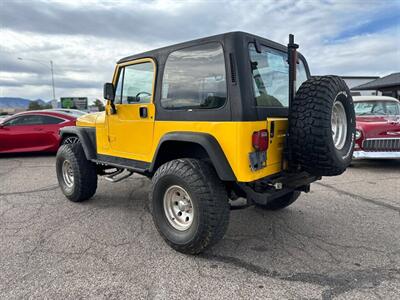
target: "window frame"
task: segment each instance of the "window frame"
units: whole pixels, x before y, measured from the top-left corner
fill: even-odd
[[[114,101],[115,106],[116,105],[147,105],[152,104],[154,103],[156,88],[157,69],[157,65],[155,59],[149,57],[145,57],[143,58],[135,59],[131,61],[126,62],[119,64],[117,64],[113,79],[114,93],[116,97],[116,93],[118,86],[118,82],[121,75],[121,71],[123,71],[122,77],[121,88],[120,102],[118,103]],[[150,102],[146,103],[139,103],[141,102],[133,103],[122,103],[122,96],[124,83],[124,79],[125,67],[144,63],[150,63],[148,62],[152,63],[153,68],[152,89],[152,94],[150,100]]]
[[[39,115],[42,117],[47,117],[55,119],[59,119],[61,121],[58,123],[52,123],[38,124],[42,126],[45,125],[56,125],[61,124],[68,121],[68,120],[62,118],[57,116],[50,115],[38,114]]]
[[[42,114],[22,114],[24,115],[19,115],[7,120],[8,121],[2,122],[3,126],[11,127],[20,126],[37,126],[54,125],[61,124],[66,122],[69,121],[65,119],[57,116],[53,116]],[[56,119],[58,119],[61,121],[58,123],[53,123],[35,124],[20,124],[10,125],[9,122],[13,121],[13,120],[25,117],[32,117],[30,116],[48,117]]]
[[[21,125],[17,124],[15,125],[11,124],[10,126],[9,122],[11,122],[17,119],[24,117],[24,115],[18,115],[20,116],[16,116],[9,119],[3,122],[2,125],[5,127],[23,126],[24,126],[26,125]]]
[[[224,45],[219,41],[208,41],[206,42],[200,43],[179,48],[173,50],[169,52],[165,59],[160,80],[160,90],[159,97],[158,101],[160,108],[168,112],[188,112],[186,111],[195,112],[199,112],[216,111],[224,109],[227,105],[229,101],[230,97],[230,91],[228,83],[228,77],[229,72],[227,64],[228,64],[227,59],[225,53]],[[163,90],[162,92],[163,87],[166,65],[171,54],[180,51],[191,48],[203,46],[208,44],[215,44],[219,46],[222,51],[223,61],[224,65],[225,85],[226,98],[223,105],[215,108],[201,108],[197,107],[189,108],[185,107],[181,108],[170,108],[162,106],[162,96]]]

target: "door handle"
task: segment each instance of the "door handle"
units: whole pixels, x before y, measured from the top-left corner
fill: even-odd
[[[41,128],[34,128],[34,131],[43,131],[43,129]]]
[[[141,118],[147,118],[148,116],[148,111],[147,107],[140,107],[139,110],[139,114]]]

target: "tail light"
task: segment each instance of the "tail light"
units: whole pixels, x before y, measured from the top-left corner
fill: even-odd
[[[269,135],[267,130],[265,129],[259,131],[253,132],[252,139],[252,144],[255,150],[258,151],[265,151],[268,149],[269,143]]]

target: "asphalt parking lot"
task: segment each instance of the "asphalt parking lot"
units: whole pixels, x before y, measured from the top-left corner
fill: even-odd
[[[304,195],[292,206],[279,212],[267,212],[255,207],[232,211],[230,225],[226,236],[217,246],[198,257],[182,255],[169,248],[155,230],[148,209],[149,180],[138,176],[122,182],[113,184],[101,179],[96,196],[85,203],[77,204],[67,201],[58,188],[55,174],[55,156],[0,157],[0,299],[34,298],[63,299],[95,298],[100,299],[146,298],[155,299],[258,299],[272,298],[355,299],[398,299],[400,295],[400,161],[359,161],[342,176],[323,180],[312,185],[312,192]]]

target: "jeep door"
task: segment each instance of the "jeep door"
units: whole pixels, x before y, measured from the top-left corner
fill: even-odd
[[[153,141],[153,134],[155,111],[153,101],[156,66],[152,59],[146,58],[122,64],[118,66],[114,77],[115,95],[115,100],[116,114],[108,113],[108,135],[111,151],[110,155],[131,159],[143,161],[151,161],[150,152]]]

